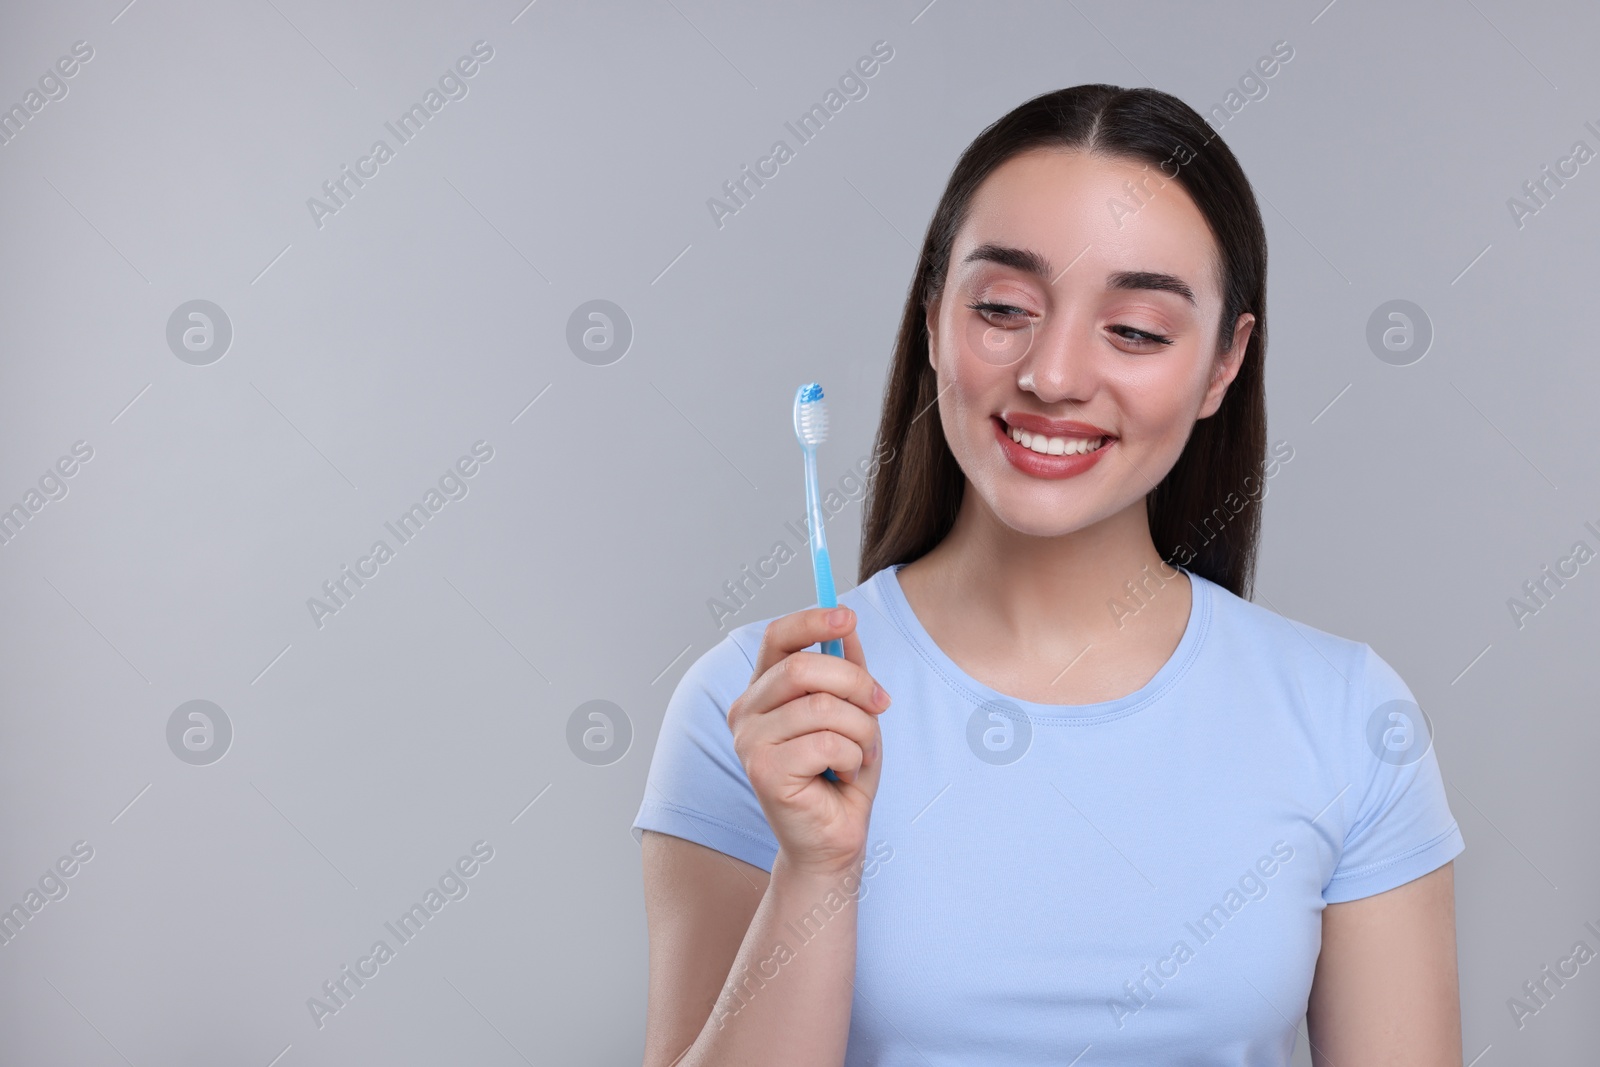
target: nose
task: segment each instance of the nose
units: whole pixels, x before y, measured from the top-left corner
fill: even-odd
[[[1066,312],[1057,312],[1034,325],[1032,343],[1018,366],[1018,387],[1033,393],[1046,403],[1087,400],[1092,396],[1099,371],[1092,329]]]

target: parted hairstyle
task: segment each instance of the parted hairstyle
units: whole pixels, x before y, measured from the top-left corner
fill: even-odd
[[[1266,444],[1266,413],[1264,384],[1266,245],[1264,229],[1254,194],[1234,155],[1199,114],[1176,97],[1154,89],[1087,84],[1049,92],[1027,101],[985,128],[960,156],[928,226],[898,332],[875,440],[875,455],[890,447],[896,459],[876,467],[867,491],[857,582],[894,563],[910,563],[935,547],[953,527],[967,482],[934,412],[937,379],[928,359],[927,310],[943,291],[954,239],[982,182],[1004,162],[1025,151],[1044,147],[1077,150],[1159,167],[1160,181],[1176,181],[1197,205],[1217,242],[1223,307],[1218,326],[1217,352],[1228,349],[1238,315],[1251,312],[1256,318],[1239,371],[1215,414],[1197,421],[1175,465],[1145,498],[1152,538],[1163,560],[1183,566],[1248,600],[1255,567]]]

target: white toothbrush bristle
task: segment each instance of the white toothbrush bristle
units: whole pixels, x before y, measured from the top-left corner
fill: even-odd
[[[807,448],[814,448],[826,439],[828,428],[828,415],[821,383],[812,382],[800,386],[796,393],[793,415],[795,433],[801,445]]]
[[[795,417],[797,435],[804,444],[814,446],[822,444],[826,440],[828,429],[828,416],[825,398],[798,404]]]

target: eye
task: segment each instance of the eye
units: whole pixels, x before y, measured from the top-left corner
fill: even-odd
[[[1031,322],[1031,316],[1025,310],[1014,306],[990,302],[979,301],[968,304],[967,307],[977,312],[992,326],[1008,328],[1019,328]]]
[[[1167,346],[1173,344],[1174,340],[1170,338],[1122,324],[1116,324],[1107,328],[1129,344],[1148,351],[1158,346]]]

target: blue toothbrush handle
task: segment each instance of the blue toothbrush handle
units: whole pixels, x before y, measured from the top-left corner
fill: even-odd
[[[821,643],[821,651],[825,654],[843,658],[842,639],[832,639]],[[840,780],[836,773],[830,768],[826,768],[823,773],[824,778],[834,782],[839,782]]]
[[[804,448],[810,550],[812,559],[818,607],[833,608],[838,606],[831,566],[831,561],[823,531],[814,447]],[[844,656],[842,638],[820,642],[821,653],[841,658]],[[830,768],[825,768],[822,774],[828,781],[839,782],[839,776]]]
[[[814,573],[817,587],[819,606],[827,608],[837,607],[837,602],[831,570],[831,560],[826,547],[814,548],[813,555]],[[820,643],[821,653],[843,658],[842,639],[832,639]],[[839,782],[837,774],[830,768],[825,768],[823,776],[830,781]]]
[[[843,658],[842,639],[832,639],[821,643],[821,650],[825,654]],[[837,782],[841,780],[831,768],[826,768],[823,773],[824,777],[831,781]]]
[[[834,639],[821,643],[821,650],[825,654],[843,658],[842,639]],[[831,781],[836,782],[840,781],[836,773],[830,768],[826,768],[823,773],[824,777]]]
[[[832,593],[831,567],[824,551],[822,562],[824,570],[826,586],[825,591],[828,595],[824,599],[832,602],[820,606],[831,607],[837,606],[837,602]],[[820,643],[821,653],[843,658],[843,644],[842,639],[832,639]],[[836,773],[830,768],[826,768],[823,773],[824,777],[831,781],[836,782],[840,781]]]

